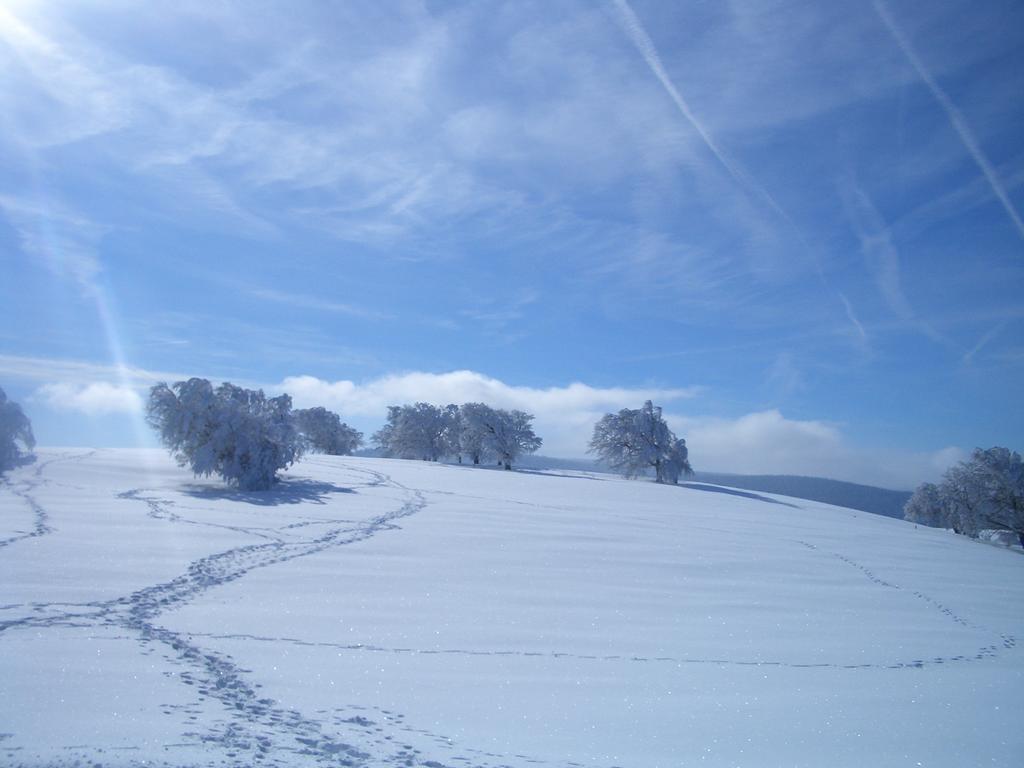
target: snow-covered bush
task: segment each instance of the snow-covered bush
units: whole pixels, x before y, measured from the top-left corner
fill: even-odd
[[[934,527],[944,527],[947,515],[947,509],[938,486],[932,483],[923,483],[914,492],[904,507],[904,519],[919,524]]]
[[[0,387],[0,471],[13,467],[27,455],[35,445],[35,440],[32,430],[30,421],[18,404],[8,400],[5,391]]]
[[[339,415],[322,407],[309,408],[292,411],[296,424],[307,449],[316,452],[332,455],[350,455],[362,444],[363,434],[341,421]]]
[[[685,440],[676,437],[671,431],[662,416],[661,408],[655,406],[647,400],[641,409],[622,409],[616,414],[605,414],[595,425],[589,452],[597,455],[604,463],[628,477],[635,477],[653,469],[656,483],[676,484],[680,476],[692,474]]]
[[[267,399],[261,390],[248,390],[225,382],[215,389],[206,379],[193,378],[168,387],[165,383],[156,384],[151,390],[147,408],[147,420],[159,433],[162,441],[181,466],[189,466],[196,475],[218,475],[226,482],[243,490],[265,490],[276,481],[276,472],[289,466],[301,456],[302,442],[291,412],[291,398],[287,394]]]

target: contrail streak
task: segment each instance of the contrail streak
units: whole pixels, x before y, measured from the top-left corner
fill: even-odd
[[[791,227],[806,250],[813,254],[812,250],[793,220],[768,191],[756,182],[720,148],[712,136],[696,117],[683,97],[668,76],[655,46],[639,19],[626,0],[612,0],[618,11],[622,27],[645,61],[683,116],[697,133],[707,148],[740,186],[767,205]],[[815,267],[821,277],[823,271],[815,255]]]
[[[854,312],[852,305],[846,296],[840,291],[839,296],[845,308],[847,317],[858,333],[861,343],[866,345],[868,342],[868,336],[864,327]]]
[[[707,148],[737,183],[747,192],[764,203],[788,225],[805,252],[811,257],[816,275],[823,287],[830,288],[818,253],[808,242],[793,219],[768,191],[749,176],[738,164],[731,160],[693,113],[686,101],[670,79],[653,42],[627,0],[612,0],[618,12],[621,25],[625,32],[685,119],[697,133]],[[866,339],[866,334],[861,324],[853,318],[854,324],[862,338]],[[841,296],[848,316],[852,314],[847,300]]]
[[[1003,320],[988,331],[981,337],[972,349],[963,356],[962,361],[965,364],[971,363],[978,352],[996,337],[1004,328],[1009,322],[1009,320]]]
[[[735,166],[717,145],[713,138],[697,119],[682,96],[668,77],[656,48],[635,13],[625,0],[612,0],[619,12],[623,28],[686,120],[691,124],[711,152],[734,178],[746,187],[749,182],[742,170]]]
[[[948,116],[951,124],[967,150],[983,173],[994,193],[1006,211],[1021,237],[1024,238],[1024,223],[1014,207],[994,169],[989,162],[960,112],[941,88],[916,54],[909,41],[888,11],[882,0],[874,0],[875,10],[905,56]]]

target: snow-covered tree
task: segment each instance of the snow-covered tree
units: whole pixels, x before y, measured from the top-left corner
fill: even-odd
[[[363,434],[341,421],[339,415],[322,407],[317,406],[309,409],[300,409],[293,411],[296,424],[307,448],[312,451],[332,455],[350,455],[362,444]]]
[[[396,432],[401,414],[401,406],[388,406],[388,413],[386,419],[386,423],[376,432],[371,437],[371,443],[383,452],[384,456],[400,456],[397,446]]]
[[[671,484],[677,484],[680,476],[690,476],[693,472],[688,460],[688,449],[684,438],[674,438],[665,458],[661,466],[661,472],[664,482]]]
[[[487,438],[489,433],[486,424],[494,419],[494,410],[483,403],[466,403],[459,407],[460,426],[459,439],[459,452],[471,459],[474,465],[478,465],[490,456]]]
[[[524,412],[499,410],[480,403],[469,403],[460,407],[453,405],[438,407],[423,402],[413,405],[389,406],[386,424],[372,436],[372,441],[389,456],[437,461],[446,456],[468,456],[476,464],[486,457],[495,456],[506,469],[511,469],[512,464],[521,454],[535,452],[543,442],[532,430],[533,416]]]
[[[410,435],[411,431],[406,423],[404,406],[388,406],[388,413],[386,423],[371,438],[374,444],[383,451],[386,456],[402,458],[423,458],[415,454],[415,449],[411,444]]]
[[[635,477],[653,468],[656,482],[675,484],[681,475],[692,474],[685,440],[678,438],[673,434],[662,416],[661,408],[653,405],[651,401],[646,401],[641,409],[622,409],[616,414],[605,414],[595,425],[589,450],[612,468],[628,477]]]
[[[523,453],[532,453],[541,447],[543,440],[533,432],[532,426],[533,416],[520,410],[507,411],[487,408],[481,423],[484,433],[483,450],[496,456],[507,471],[511,470],[513,462]]]
[[[951,467],[946,471],[939,486],[924,483],[916,490],[905,508],[905,519],[939,527],[952,528],[955,532],[970,536],[977,536],[981,530],[999,530],[1013,533],[1024,547],[1024,464],[1019,453],[1003,447],[995,447],[987,449],[976,449],[970,458]]]
[[[189,466],[196,475],[215,475],[243,490],[261,490],[269,488],[276,480],[276,472],[291,465],[302,453],[302,443],[291,409],[291,398],[287,394],[267,399],[261,390],[248,390],[225,382],[215,389],[206,379],[193,378],[170,386],[161,383],[152,387],[147,407],[147,420],[159,432],[161,440],[181,466]]]
[[[426,403],[420,402],[413,405],[389,406],[387,422],[372,438],[373,442],[387,454],[404,458],[415,458],[430,461],[437,461],[453,452],[451,441],[454,427],[453,421],[457,412],[456,406],[452,405],[442,408]]]
[[[945,502],[939,487],[932,483],[923,483],[915,491],[904,507],[904,520],[932,527],[946,527],[948,520],[948,513]]]
[[[32,430],[30,421],[18,404],[8,400],[5,391],[0,387],[0,471],[12,467],[22,460],[35,445],[35,440]]]
[[[983,527],[982,521],[987,503],[983,491],[982,479],[977,466],[969,462],[962,462],[946,470],[939,488],[945,514],[945,527],[951,528],[957,533],[975,537]]]
[[[1024,464],[1019,453],[1003,447],[994,447],[986,450],[976,449],[969,463],[973,465],[983,498],[981,527],[1012,532],[1017,536],[1020,543],[1024,548]]]
[[[443,444],[443,456],[456,456],[461,464],[463,453],[461,445],[461,438],[464,426],[459,406],[452,404],[448,404],[442,409],[442,418],[444,423]]]

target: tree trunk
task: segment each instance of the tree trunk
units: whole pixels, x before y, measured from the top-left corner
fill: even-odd
[[[507,470],[511,470],[511,463],[509,460],[505,460],[504,463],[504,469]]]
[[[1024,548],[1024,531],[1019,531],[1018,533],[1018,537],[1020,545]]]

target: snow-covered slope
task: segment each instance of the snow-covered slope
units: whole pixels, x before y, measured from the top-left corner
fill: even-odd
[[[313,457],[296,466],[277,490],[261,494],[237,493],[191,477],[159,452],[41,450],[38,463],[9,472],[0,488],[0,763],[7,765],[259,765],[916,766],[1018,765],[1024,746],[1019,722],[1024,706],[1024,560],[1018,554],[875,515],[786,498],[702,487],[676,488],[583,473],[522,473],[381,459]]]

